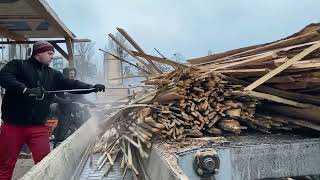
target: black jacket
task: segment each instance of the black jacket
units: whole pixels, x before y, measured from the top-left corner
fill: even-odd
[[[52,90],[75,89],[80,89],[91,88],[94,86],[75,80],[70,80],[63,77],[62,73],[38,62],[38,61],[33,58],[29,58],[28,60],[13,60],[7,63],[0,71],[0,86],[4,87],[6,90],[2,103],[2,120],[7,123],[26,125],[31,125],[44,124],[49,113],[49,107],[54,97],[54,94],[45,94],[44,99],[42,100],[36,100],[36,98],[23,94],[24,88],[35,88],[41,86],[48,91]]]

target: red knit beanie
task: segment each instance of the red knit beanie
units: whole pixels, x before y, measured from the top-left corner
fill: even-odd
[[[38,41],[33,44],[33,49],[32,56],[36,56],[34,55],[41,53],[48,51],[54,51],[54,48],[52,44],[46,41]]]

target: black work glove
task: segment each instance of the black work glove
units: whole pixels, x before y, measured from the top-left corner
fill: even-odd
[[[101,91],[105,92],[105,86],[101,84],[98,84],[94,85],[94,87],[96,91],[94,92],[101,92]]]
[[[36,88],[32,88],[30,89],[28,88],[25,93],[29,96],[31,96],[42,97],[44,93],[44,92],[43,88],[38,87]]]

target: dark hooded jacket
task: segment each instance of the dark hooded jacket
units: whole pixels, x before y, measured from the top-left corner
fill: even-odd
[[[70,80],[64,77],[60,72],[40,63],[32,57],[27,60],[13,60],[7,63],[0,71],[0,86],[4,87],[6,90],[2,103],[2,120],[7,123],[26,125],[31,125],[44,124],[49,113],[49,107],[54,97],[54,94],[45,94],[43,100],[36,100],[36,97],[32,97],[25,94],[23,92],[25,88],[30,88],[43,87],[43,89],[47,91],[69,89],[82,89],[91,88],[94,86],[75,80]]]

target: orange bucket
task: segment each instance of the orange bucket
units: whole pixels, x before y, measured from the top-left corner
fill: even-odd
[[[48,119],[46,124],[49,130],[50,138],[54,130],[58,125],[58,120],[54,119]]]

